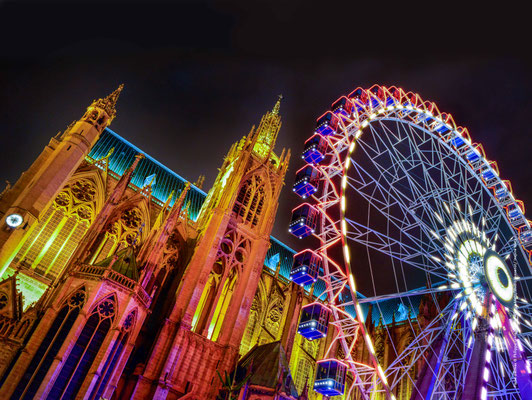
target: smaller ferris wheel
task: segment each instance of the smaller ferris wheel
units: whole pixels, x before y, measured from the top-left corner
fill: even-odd
[[[289,231],[298,238],[314,237],[309,248],[295,255],[291,275],[291,280],[300,285],[323,285],[318,301],[302,308],[298,332],[309,340],[320,340],[328,335],[334,335],[326,358],[317,362],[314,390],[325,396],[343,395],[351,399],[532,399],[532,304],[532,226],[525,216],[524,203],[514,198],[510,182],[500,178],[497,164],[487,158],[481,145],[472,141],[467,129],[456,125],[450,114],[440,112],[434,103],[422,100],[419,95],[396,88],[375,85],[369,89],[358,88],[334,102],[330,110],[318,119],[315,133],[305,142],[302,157],[307,164],[297,171],[293,189],[305,202],[293,210]]]

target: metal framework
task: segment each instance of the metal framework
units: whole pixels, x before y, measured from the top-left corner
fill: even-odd
[[[327,132],[319,131],[327,143],[326,158],[315,166],[321,174],[321,187],[312,197],[311,203],[320,213],[320,228],[313,234],[320,241],[315,251],[323,257],[323,272],[320,277],[326,284],[325,296],[332,313],[336,336],[329,350],[329,357],[337,357],[339,345],[353,383],[346,388],[347,398],[373,399],[377,393],[391,400],[407,396],[401,387],[409,384],[412,399],[531,399],[532,387],[530,359],[532,352],[532,299],[530,283],[532,276],[532,229],[524,214],[524,205],[513,197],[510,183],[500,179],[497,164],[487,159],[481,145],[472,142],[466,128],[457,126],[450,114],[440,113],[436,105],[395,87],[375,86],[366,90],[360,88],[334,103]],[[387,320],[386,306],[391,301],[409,312],[401,323],[408,325],[412,340],[400,346],[392,341],[392,349],[385,362],[377,354],[361,304],[370,303],[382,322]],[[418,308],[421,297],[430,300],[437,311],[433,319],[411,317],[410,312]],[[367,365],[357,362],[353,354],[357,340],[362,340],[369,356]],[[369,297],[358,296],[355,281],[366,282],[363,289]],[[393,338],[390,324],[382,323],[386,337]]]

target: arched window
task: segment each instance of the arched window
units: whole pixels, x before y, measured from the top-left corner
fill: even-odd
[[[238,273],[237,274],[236,268],[233,268],[226,279],[223,286],[221,294],[215,308],[211,322],[208,331],[208,338],[214,341],[216,341],[218,337],[227,311],[236,285]]]
[[[251,306],[250,312],[244,335],[242,339],[240,350],[240,355],[245,355],[255,344],[259,334],[260,334],[259,327],[261,310],[259,297],[255,296]]]
[[[75,398],[110,328],[116,312],[116,305],[113,298],[109,297],[102,301],[93,309],[67,358],[63,363],[61,369],[49,394],[47,399],[51,400],[68,399]]]
[[[126,318],[119,335],[115,341],[106,361],[101,371],[100,376],[93,388],[89,399],[94,400],[98,400],[102,397],[111,377],[112,377],[116,366],[128,341],[131,332],[133,328],[136,317],[136,311],[132,311]]]
[[[218,284],[219,276],[213,272],[211,272],[208,280],[203,290],[202,295],[199,302],[194,315],[192,323],[192,330],[200,334],[204,327],[210,313],[216,295]]]
[[[129,246],[136,240],[140,233],[139,231],[143,222],[141,210],[137,207],[132,207],[127,209],[115,217],[111,222],[106,225],[105,230],[99,237],[93,249],[93,255],[89,262],[93,264],[98,262],[108,257],[113,254],[119,245],[125,246]]]
[[[300,394],[308,381],[310,387],[313,382],[313,373],[314,375],[313,367],[314,363],[307,357],[303,354],[299,360],[298,360],[295,377],[295,384],[297,389]]]
[[[35,272],[50,279],[54,279],[59,275],[91,223],[96,212],[96,185],[88,179],[80,179],[68,185],[58,194],[53,203],[44,214],[40,221],[32,231],[14,258],[14,262],[35,270]]]
[[[84,289],[80,289],[74,293],[63,307],[59,311],[38,348],[20,381],[11,397],[12,400],[19,399],[33,399],[39,387],[43,381],[54,359],[62,345],[74,323],[85,301],[86,295]]]
[[[265,326],[268,332],[272,337],[273,340],[276,340],[279,334],[280,329],[280,325],[283,313],[283,301],[276,295],[274,299],[271,303],[265,322]]]
[[[250,223],[255,227],[258,223],[263,209],[265,198],[265,191],[264,184],[261,178],[257,176],[253,176],[244,182],[240,189],[233,207],[233,211],[237,216],[242,218],[245,222]]]

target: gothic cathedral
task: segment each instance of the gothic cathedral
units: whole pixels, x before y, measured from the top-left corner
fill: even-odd
[[[314,345],[300,342],[295,336],[299,307],[309,294],[287,280],[293,251],[270,236],[290,157],[289,150],[276,155],[274,147],[281,125],[279,98],[272,111],[265,114],[259,124],[229,149],[213,187],[207,194],[201,190],[202,181],[191,184],[110,130],[108,126],[115,117],[120,88],[89,106],[83,117],[51,139],[40,155],[13,186],[9,185],[0,196],[0,399],[213,399],[235,390],[236,369],[251,362],[256,373],[246,378],[247,398],[297,398],[306,390],[319,349]],[[296,369],[300,378],[291,376]]]

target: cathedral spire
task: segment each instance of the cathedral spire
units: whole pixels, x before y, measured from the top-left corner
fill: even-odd
[[[250,140],[254,143],[253,148],[255,152],[264,157],[269,157],[274,148],[278,133],[281,127],[281,118],[279,114],[280,106],[282,95],[280,95],[271,112],[267,112],[262,118],[259,125],[255,131],[250,134]]]
[[[133,174],[140,160],[144,159],[144,155],[142,153],[138,153],[132,163],[119,180],[113,191],[109,197],[108,202],[112,204],[118,204],[118,203],[124,194],[128,186],[131,181]]]
[[[278,94],[278,99],[272,111],[273,116],[274,115],[278,115],[279,113],[280,105],[282,98],[283,100],[283,96],[281,93],[279,96]]]
[[[115,90],[105,98],[94,101],[92,105],[101,109],[105,111],[109,117],[109,124],[113,120],[116,115],[116,105],[120,94],[124,87],[121,83],[116,90]]]

